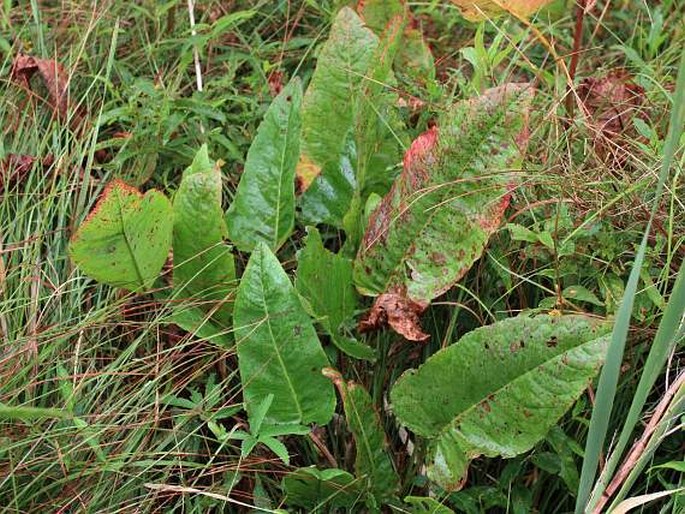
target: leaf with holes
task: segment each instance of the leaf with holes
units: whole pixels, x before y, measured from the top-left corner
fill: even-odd
[[[317,319],[339,349],[350,356],[361,359],[375,360],[375,353],[373,349],[345,333],[345,325],[354,316],[358,300],[358,295],[352,283],[352,261],[340,255],[333,253],[324,248],[321,236],[316,228],[309,227],[304,243],[304,247],[298,254],[298,263],[296,285],[297,289],[307,302],[311,310],[311,314]]]
[[[518,16],[527,17],[554,0],[451,0],[459,9],[462,15],[467,19],[471,21],[482,21],[508,12]]]
[[[164,194],[152,189],[144,194],[120,181],[113,181],[106,188],[93,210],[71,239],[69,247],[69,254],[76,265],[86,274],[99,282],[137,292],[150,288],[166,261],[172,238],[173,212],[169,201]]]
[[[409,339],[420,340],[427,338],[417,325],[418,316],[432,300],[453,286],[482,254],[491,234],[497,230],[509,201],[509,190],[515,182],[527,141],[527,121],[532,92],[528,84],[509,84],[485,92],[481,97],[459,103],[441,118],[439,128],[434,127],[417,138],[405,155],[403,171],[370,219],[355,261],[354,278],[360,293],[378,297],[362,328],[373,329],[386,322]]]
[[[227,234],[221,204],[222,187],[219,166],[209,159],[207,146],[203,145],[190,166],[184,171],[181,183],[173,199],[174,221],[173,237],[174,265],[173,277],[175,294],[182,298],[187,297],[198,303],[203,310],[212,313],[212,318],[226,326],[230,324],[232,294],[235,289],[236,278],[234,261],[230,248],[223,242]]]
[[[231,240],[241,251],[250,252],[260,242],[264,242],[275,252],[290,235],[294,227],[295,209],[295,170],[298,160],[300,148],[300,106],[302,98],[301,80],[295,79],[282,90],[267,111],[248,153],[244,171],[241,177],[235,197],[226,214],[226,220]]]
[[[480,455],[510,457],[526,452],[545,436],[549,430],[584,391],[603,363],[609,340],[610,324],[582,315],[521,315],[470,332],[454,344],[430,357],[419,369],[405,372],[396,383],[390,394],[393,411],[401,422],[419,435],[431,439],[428,454],[428,477],[447,490],[458,490],[463,484],[470,461]]]
[[[348,509],[359,501],[361,494],[359,481],[348,472],[338,469],[329,469],[319,470],[314,467],[298,469],[286,475],[283,480],[283,489],[287,492],[286,505],[304,508],[310,511],[324,507],[335,509],[341,508]]]
[[[253,418],[255,408],[271,393],[275,397],[265,417],[265,423],[307,424],[312,423],[325,424],[331,419],[335,406],[335,398],[332,386],[320,372],[328,363],[309,316],[303,307],[298,294],[275,256],[264,243],[260,243],[253,252],[238,288],[234,310],[234,326],[244,401],[249,418]]]
[[[354,438],[356,448],[355,469],[356,476],[364,481],[372,497],[378,504],[385,503],[394,499],[399,488],[399,479],[388,450],[386,436],[370,395],[361,385],[351,382],[345,382],[340,373],[328,368],[325,373],[335,384],[343,401],[344,411],[348,426]]]

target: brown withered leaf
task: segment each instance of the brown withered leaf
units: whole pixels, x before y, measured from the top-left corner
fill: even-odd
[[[7,187],[22,180],[30,171],[37,159],[31,155],[13,154],[8,154],[4,159],[0,160],[0,193]],[[43,158],[41,164],[45,167],[49,167],[53,162],[53,156],[48,156]]]
[[[43,59],[19,53],[14,60],[10,76],[11,80],[28,90],[35,93],[31,86],[31,79],[38,72],[50,96],[46,101],[54,111],[59,119],[66,120],[69,114],[69,75],[61,64],[52,59]],[[71,129],[75,130],[80,127],[85,117],[81,110],[75,108],[70,120]]]
[[[379,329],[387,325],[408,340],[421,342],[428,340],[430,336],[421,330],[420,316],[427,308],[429,304],[423,304],[413,301],[404,294],[393,292],[387,292],[377,297],[371,309],[360,322],[358,328],[361,333]]]
[[[620,165],[626,160],[628,150],[625,146],[624,141],[626,136],[634,136],[633,118],[639,115],[639,110],[642,105],[644,92],[643,88],[633,82],[631,75],[626,70],[618,69],[610,72],[603,76],[586,78],[578,87],[578,94],[588,114],[597,136],[594,143],[595,150],[600,159],[606,162],[610,160]]]

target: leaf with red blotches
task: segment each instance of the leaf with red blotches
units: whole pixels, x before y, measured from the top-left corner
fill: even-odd
[[[602,161],[612,160],[620,165],[624,162],[630,151],[625,145],[624,140],[626,135],[632,138],[636,136],[632,119],[639,115],[639,110],[643,102],[644,89],[635,83],[629,73],[622,69],[618,69],[598,78],[590,77],[585,79],[578,87],[578,95],[589,115],[589,120],[597,136],[594,142],[594,149]]]
[[[410,340],[425,340],[426,336],[418,324],[419,316],[432,300],[445,292],[461,279],[483,252],[491,235],[498,229],[510,197],[528,140],[528,113],[532,96],[530,84],[508,84],[487,91],[479,97],[458,103],[443,116],[438,125],[417,138],[404,157],[404,170],[371,216],[355,261],[354,276],[356,286],[362,294],[378,297],[362,328],[375,328],[386,322]]]
[[[41,77],[49,95],[49,104],[56,113],[59,119],[65,120],[69,119],[72,129],[77,129],[84,120],[83,112],[74,108],[70,119],[69,116],[69,76],[60,63],[52,59],[40,59],[20,53],[14,60],[11,72],[11,79],[26,89],[32,92],[31,80],[37,71]]]

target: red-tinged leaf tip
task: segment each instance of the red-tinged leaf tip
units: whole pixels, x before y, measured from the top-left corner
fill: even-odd
[[[406,173],[413,173],[417,172],[425,175],[427,166],[434,164],[436,156],[433,151],[437,144],[439,134],[437,126],[433,126],[428,130],[417,137],[410,146],[404,157],[403,166]]]

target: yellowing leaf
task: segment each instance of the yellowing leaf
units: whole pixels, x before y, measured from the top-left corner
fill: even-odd
[[[467,19],[471,21],[479,21],[503,14],[508,12],[520,16],[526,17],[553,1],[554,0],[451,0],[460,10],[462,15]]]

